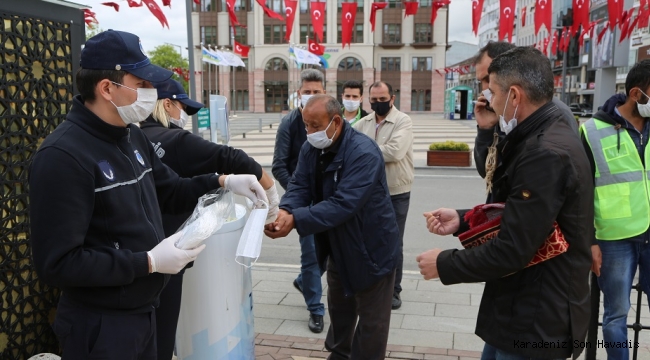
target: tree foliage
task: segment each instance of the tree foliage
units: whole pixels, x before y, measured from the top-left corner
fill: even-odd
[[[165,44],[156,47],[148,53],[150,59],[152,63],[159,66],[170,70],[175,68],[188,69],[189,65],[188,59],[182,57],[182,55],[178,52],[178,48],[174,46]],[[183,86],[186,92],[188,93],[189,86],[187,81],[182,77],[175,73],[172,78],[180,82]]]

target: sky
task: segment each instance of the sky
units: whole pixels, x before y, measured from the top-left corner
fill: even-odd
[[[101,29],[105,30],[110,29],[126,31],[136,34],[140,37],[145,51],[151,51],[157,46],[167,43],[180,46],[184,57],[187,57],[187,34],[185,2],[191,0],[171,0],[171,8],[162,6],[162,0],[155,1],[161,7],[169,23],[169,29],[162,27],[160,23],[145,6],[134,8],[129,8],[125,0],[113,0],[121,6],[118,13],[111,7],[100,4],[109,0],[71,0],[77,3],[90,6],[95,13]],[[471,18],[466,15],[471,13],[471,0],[451,0],[449,20],[449,41],[461,41],[469,43],[478,44],[478,39],[471,31]]]

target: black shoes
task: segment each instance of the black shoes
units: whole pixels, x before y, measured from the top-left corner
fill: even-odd
[[[314,333],[320,333],[322,332],[324,328],[324,324],[323,317],[322,315],[310,314],[309,322],[308,325],[310,330]]]
[[[298,280],[294,280],[293,282],[293,286],[302,294],[303,292],[302,288],[299,285],[297,281]]]
[[[392,302],[392,309],[395,310],[400,308],[402,304],[401,298],[399,294],[395,292],[393,295]]]

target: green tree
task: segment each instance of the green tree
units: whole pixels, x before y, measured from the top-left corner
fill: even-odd
[[[149,52],[149,57],[152,63],[166,69],[182,68],[185,72],[189,68],[189,64],[188,59],[182,57],[175,46],[164,44],[154,48],[154,50]],[[188,95],[189,93],[189,87],[188,82],[181,76],[175,73],[172,78],[180,82]]]
[[[104,31],[105,30],[101,29],[98,25],[95,25],[91,24],[90,26],[86,26],[86,40]]]

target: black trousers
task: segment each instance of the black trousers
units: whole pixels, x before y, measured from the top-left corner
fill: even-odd
[[[327,265],[327,273],[328,291],[327,296],[329,313],[331,322],[324,345],[331,353],[328,359],[333,360],[345,359],[364,360],[373,360],[384,359],[388,340],[395,272],[395,270],[371,287],[348,297],[345,296],[339,274],[331,258]]]
[[[399,233],[400,250],[398,256],[394,288],[394,293],[401,293],[402,290],[401,283],[403,271],[403,241],[405,229],[405,225],[409,208],[410,200],[410,191],[405,193],[391,196],[392,205],[395,212]]]
[[[156,310],[157,346],[158,360],[171,360],[173,355],[177,327],[181,304],[183,276],[184,270],[178,274],[171,275],[170,279],[160,295],[160,300],[158,308]]]
[[[157,360],[156,349],[156,337],[155,332],[156,324],[155,311],[152,307],[152,312],[130,314],[102,313],[82,308],[68,302],[63,297],[58,306],[53,328],[63,351],[62,360],[102,359],[107,360]]]

